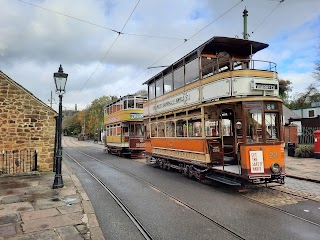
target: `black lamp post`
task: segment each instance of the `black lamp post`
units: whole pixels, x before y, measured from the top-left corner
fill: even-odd
[[[62,164],[62,96],[65,92],[65,88],[67,80],[68,74],[64,73],[63,74],[63,69],[61,65],[60,66],[58,72],[53,75],[56,87],[56,91],[59,95],[59,114],[57,122],[57,150],[55,160],[55,177],[54,181],[53,186],[54,189],[58,188],[62,188],[64,186],[62,176],[61,170]]]

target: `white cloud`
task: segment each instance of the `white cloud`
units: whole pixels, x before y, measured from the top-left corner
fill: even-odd
[[[269,48],[256,54],[255,58],[277,62],[280,78],[292,80],[294,89],[302,91],[306,81],[312,81],[313,63],[317,57],[313,48],[320,43],[320,34],[316,29],[320,22],[320,13],[314,9],[320,9],[320,0],[284,0],[265,21],[266,16],[278,5],[277,1],[257,0],[245,0],[241,4],[240,0],[218,1],[207,1],[190,0],[187,5],[185,1],[141,1],[122,32],[129,33],[178,38],[178,39],[149,38],[141,36],[121,34],[109,52],[107,52],[119,34],[106,29],[85,23],[85,21],[119,31],[121,30],[136,4],[136,1],[122,0],[71,0],[67,1],[59,0],[51,1],[47,0],[29,1],[41,7],[35,7],[20,1],[2,0],[2,9],[6,9],[0,15],[0,69],[43,101],[47,103],[54,86],[52,75],[57,71],[60,64],[69,75],[66,93],[63,100],[65,106],[73,109],[76,103],[80,109],[88,105],[95,99],[104,95],[124,95],[146,88],[141,84],[161,69],[145,69],[155,62],[155,66],[171,64],[213,36],[241,37],[243,26],[242,12],[245,6],[249,12],[248,23],[249,34],[255,30],[250,39],[271,44]],[[167,56],[166,54],[211,22],[213,23]],[[77,18],[81,21],[52,12],[53,11]],[[239,3],[240,4],[220,18],[221,15]],[[51,9],[49,11],[40,8]]]

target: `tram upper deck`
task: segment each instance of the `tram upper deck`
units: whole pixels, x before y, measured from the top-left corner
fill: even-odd
[[[155,116],[167,112],[202,103],[235,97],[248,97],[253,96],[278,97],[279,93],[279,88],[278,77],[276,69],[276,64],[271,62],[252,59],[252,55],[268,46],[268,44],[242,39],[222,37],[214,37],[209,40],[144,83],[148,85],[148,96],[149,100],[144,106],[144,116]]]

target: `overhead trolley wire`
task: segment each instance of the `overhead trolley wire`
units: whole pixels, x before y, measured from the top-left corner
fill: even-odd
[[[94,70],[91,74],[90,76],[80,90],[79,95],[83,89],[96,71],[110,51],[111,49],[119,38],[121,34],[121,32],[118,32],[118,35],[109,48],[100,61]],[[133,10],[132,10],[130,15],[127,19],[121,31],[125,28],[127,24],[133,13],[137,7],[140,1],[141,0],[138,0],[138,1],[135,6]]]
[[[70,18],[75,20],[80,21],[87,24],[97,27],[114,32],[119,34],[135,36],[139,36],[153,38],[166,39],[181,40],[185,40],[182,38],[170,37],[164,36],[160,36],[144,34],[130,33],[126,32],[122,32],[124,28],[120,31],[97,24],[83,19],[66,14],[53,10],[37,5],[23,0],[16,0],[21,2],[32,6],[40,9],[54,13],[65,17]],[[131,16],[127,19],[129,20]]]
[[[183,39],[184,41],[170,51],[153,63],[146,68],[134,77],[131,80],[136,78],[149,69],[154,68],[153,65],[161,60],[177,49],[192,38],[211,25],[222,17],[233,9],[245,0],[240,0],[240,2],[239,2],[226,11],[216,18],[211,22],[187,39]],[[116,92],[120,89],[127,85],[128,81],[127,82],[115,91]],[[163,67],[165,66],[160,66]]]
[[[87,21],[80,18],[74,17],[70,15],[66,14],[53,10],[43,7],[40,6],[29,2],[27,2],[23,0],[16,0],[21,2],[35,7],[44,10],[60,15],[66,17],[79,21],[95,26],[101,28],[118,33],[119,32],[115,30],[104,26]]]
[[[272,9],[272,10],[263,20],[252,32],[253,35],[256,31],[267,19],[279,6],[279,5],[285,1],[286,0],[279,0],[281,1],[277,1],[280,2],[275,6],[276,7]]]

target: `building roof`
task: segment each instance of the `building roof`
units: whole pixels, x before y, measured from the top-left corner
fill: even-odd
[[[5,80],[9,82],[11,84],[25,92],[33,98],[38,102],[39,102],[39,104],[44,106],[45,107],[49,109],[47,110],[54,112],[56,114],[58,114],[55,110],[50,107],[42,101],[36,97],[29,91],[25,88],[16,82],[4,73],[1,70],[0,72],[0,80]]]
[[[299,120],[298,121],[302,119],[302,118],[287,107],[283,104],[283,114],[285,121],[284,120],[285,125],[289,125],[290,124],[289,119],[295,120]]]

